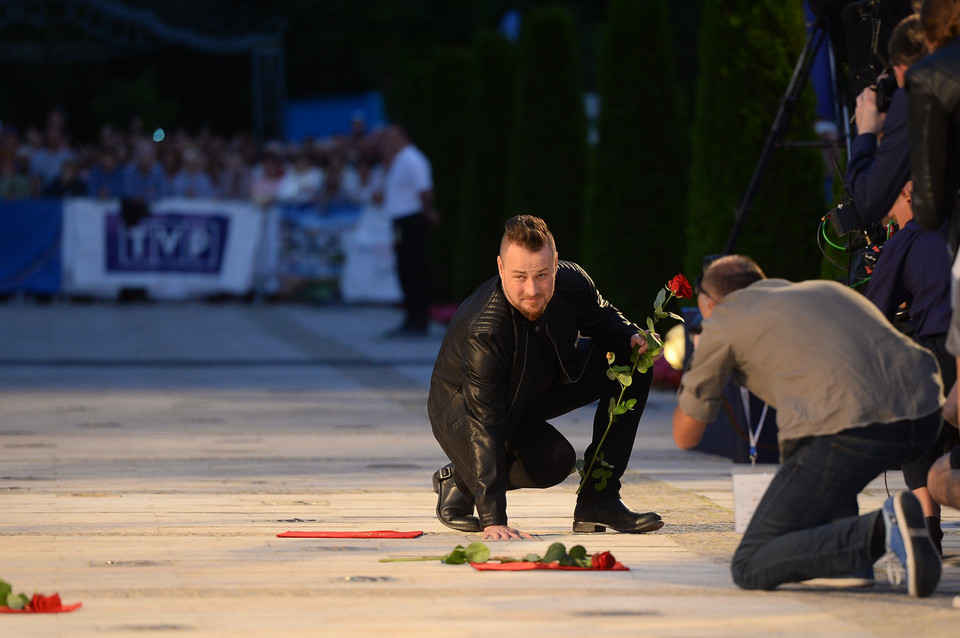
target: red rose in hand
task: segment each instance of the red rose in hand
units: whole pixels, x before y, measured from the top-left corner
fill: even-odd
[[[591,555],[591,565],[592,569],[601,570],[608,570],[613,568],[616,564],[616,560],[612,554],[608,551],[598,553]]]
[[[62,610],[62,601],[57,593],[50,596],[46,596],[39,594],[34,594],[28,606],[29,609],[38,612],[56,612]]]
[[[685,276],[682,273],[675,276],[667,285],[668,290],[673,293],[676,297],[684,299],[691,299],[693,293],[692,288]]]

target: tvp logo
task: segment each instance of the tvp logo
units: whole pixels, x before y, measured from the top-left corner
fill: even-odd
[[[179,214],[164,214],[148,216],[135,226],[127,227],[119,214],[106,215],[106,268],[108,272],[173,272],[206,274],[219,273],[230,223],[229,217],[221,215]]]

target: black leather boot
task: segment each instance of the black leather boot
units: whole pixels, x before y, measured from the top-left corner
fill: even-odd
[[[578,501],[574,513],[573,532],[580,533],[604,532],[607,527],[623,533],[642,533],[654,531],[661,528],[664,524],[660,516],[654,512],[640,513],[630,510],[618,496],[598,501]]]
[[[433,489],[439,495],[436,511],[437,518],[443,525],[456,530],[466,532],[483,532],[482,528],[477,517],[473,515],[474,507],[473,499],[461,490],[454,479],[452,463],[435,472],[432,479]]]

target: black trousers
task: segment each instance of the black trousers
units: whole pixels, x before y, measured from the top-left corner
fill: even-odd
[[[957,429],[946,424],[941,430],[937,440],[931,448],[921,457],[913,461],[905,463],[901,467],[906,485],[912,490],[927,486],[927,475],[934,462],[943,454],[952,450],[960,440]],[[945,391],[947,394],[957,379],[956,358],[946,350],[946,334],[938,334],[922,338],[918,342],[933,353],[939,363]]]
[[[606,348],[594,347],[580,380],[572,384],[554,383],[523,412],[519,425],[507,446],[508,489],[531,487],[543,488],[558,484],[567,478],[574,469],[577,454],[568,440],[547,421],[599,400],[593,421],[592,441],[585,453],[585,470],[609,423],[608,406],[611,398],[618,399],[621,389],[618,383],[607,378]],[[652,381],[652,370],[644,374],[635,373],[632,385],[628,386],[623,399],[637,399],[634,408],[616,419],[606,436],[600,449],[604,461],[612,465],[611,474],[602,490],[595,489],[598,481],[588,476],[578,500],[586,502],[619,496],[621,481],[631,454],[639,424],[648,396]],[[626,365],[629,361],[629,349],[625,347],[616,353],[616,365]],[[593,469],[600,467],[599,461]]]
[[[403,327],[418,330],[426,330],[429,322],[429,302],[430,284],[429,261],[429,245],[430,227],[425,215],[421,211],[413,214],[398,218],[393,220],[394,244],[399,282],[404,296],[405,317]]]

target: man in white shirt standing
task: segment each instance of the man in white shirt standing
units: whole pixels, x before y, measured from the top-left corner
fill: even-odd
[[[438,221],[439,215],[433,205],[433,186],[430,162],[412,142],[401,126],[393,125],[384,132],[383,149],[388,168],[385,179],[383,208],[386,215],[392,220],[398,275],[404,298],[405,316],[403,324],[386,336],[424,336],[428,332],[429,287],[429,227]]]

